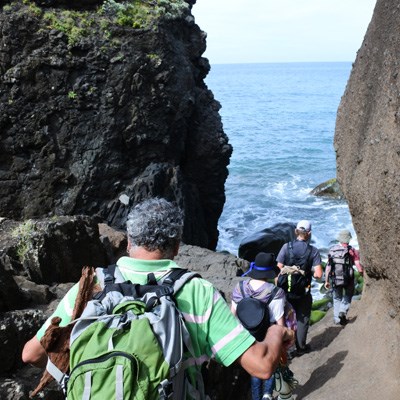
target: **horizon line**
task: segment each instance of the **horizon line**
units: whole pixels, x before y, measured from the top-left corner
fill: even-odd
[[[228,65],[249,64],[296,64],[325,63],[354,63],[354,61],[266,61],[244,62],[212,62],[208,59],[210,65]]]

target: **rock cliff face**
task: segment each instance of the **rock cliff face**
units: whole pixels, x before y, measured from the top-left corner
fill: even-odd
[[[357,57],[348,83],[338,111],[335,136],[335,146],[337,154],[337,176],[341,187],[348,202],[359,243],[362,258],[368,277],[362,301],[365,313],[359,316],[359,326],[368,326],[372,328],[361,332],[363,342],[373,343],[373,354],[369,349],[370,359],[375,359],[374,353],[380,353],[385,361],[384,369],[387,381],[395,378],[392,371],[398,371],[400,367],[399,335],[400,305],[400,270],[398,266],[400,253],[399,229],[400,225],[400,84],[399,66],[400,42],[400,8],[395,0],[378,0],[373,17]],[[360,365],[359,376],[373,377],[371,382],[377,389],[371,396],[393,399],[400,395],[400,388],[397,383],[397,395],[393,398],[393,393],[385,397],[381,381],[375,373],[376,365],[367,362]],[[376,302],[380,302],[382,315],[375,314]],[[360,340],[359,336],[348,340]],[[380,323],[385,319],[385,327]]]
[[[201,57],[206,48],[205,35],[195,23],[190,11],[190,4],[181,0],[158,2],[142,1],[142,8],[125,8],[117,2],[84,2],[85,11],[80,1],[69,2],[53,0],[34,3],[1,1],[0,22],[0,187],[0,207],[2,216],[16,219],[79,214],[98,215],[114,227],[122,227],[130,206],[147,197],[162,196],[178,202],[185,211],[184,242],[214,249],[218,238],[217,223],[225,201],[224,188],[231,149],[223,129],[218,111],[220,106],[203,81],[209,70],[208,60]]]
[[[400,87],[399,64],[400,37],[399,30],[400,10],[394,1],[379,0],[372,20],[354,65],[352,73],[338,111],[335,138],[335,146],[337,154],[338,178],[348,201],[358,238],[363,259],[370,278],[387,281],[387,299],[392,303],[396,313],[400,312],[400,271],[397,266],[400,253],[400,244],[398,232],[400,225],[400,182],[399,178],[400,162]]]

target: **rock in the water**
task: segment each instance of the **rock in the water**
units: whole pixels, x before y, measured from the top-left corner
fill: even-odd
[[[238,253],[239,257],[253,262],[258,252],[267,252],[274,253],[276,257],[284,243],[286,243],[295,239],[295,232],[294,232],[296,225],[292,223],[279,223],[260,231],[248,236],[241,241]]]
[[[338,182],[336,178],[334,178],[322,183],[313,189],[309,194],[322,197],[326,197],[338,199],[343,199],[344,197],[343,193]]]

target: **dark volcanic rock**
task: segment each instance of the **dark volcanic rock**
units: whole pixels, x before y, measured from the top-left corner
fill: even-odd
[[[338,199],[343,199],[343,193],[338,183],[336,178],[334,178],[322,183],[313,189],[309,194],[322,197],[326,197]]]
[[[227,252],[216,252],[195,246],[187,245],[182,244],[178,254],[175,259],[180,267],[199,272],[202,277],[212,282],[224,295],[227,301],[230,303],[232,290],[238,281],[241,274],[249,268],[249,262],[243,259],[238,258]]]
[[[86,265],[91,266],[107,265],[108,262],[106,252],[99,238],[98,225],[88,217],[76,216],[74,217],[60,217],[39,221],[31,220],[21,224],[4,218],[0,223],[0,289],[0,311],[6,311],[23,308],[35,304],[47,304],[53,296],[49,291],[48,286],[54,283],[79,281],[82,267]]]
[[[244,238],[240,243],[238,253],[239,257],[252,262],[259,252],[268,252],[273,253],[277,256],[282,246],[286,243],[295,239],[295,234],[294,232],[296,225],[292,223],[279,223],[263,230],[250,235]]]
[[[101,14],[94,10],[74,14],[59,8],[46,7],[45,11],[17,1],[7,5],[0,13],[0,134],[1,138],[0,185],[0,206],[3,216],[18,219],[56,215],[98,214],[110,224],[123,229],[127,213],[131,206],[144,198],[158,196],[177,201],[185,211],[184,241],[209,248],[215,248],[218,237],[217,223],[225,201],[224,188],[231,149],[223,129],[218,111],[220,106],[203,81],[209,70],[209,61],[201,57],[206,48],[205,35],[195,23],[189,9],[135,27],[118,25],[112,21],[111,11]]]
[[[45,314],[39,310],[31,309],[33,310],[21,310],[3,313],[0,317],[0,337],[2,362],[0,364],[0,374],[21,368],[23,365],[21,358],[22,349],[25,343],[32,337],[45,321]]]

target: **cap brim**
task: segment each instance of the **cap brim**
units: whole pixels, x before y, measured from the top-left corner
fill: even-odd
[[[268,271],[264,271],[254,270],[254,269],[247,274],[247,276],[252,278],[253,279],[258,279],[262,280],[267,279],[273,279],[279,274],[279,270],[276,266],[275,268]]]

